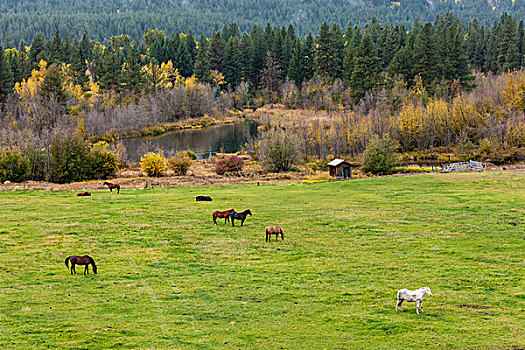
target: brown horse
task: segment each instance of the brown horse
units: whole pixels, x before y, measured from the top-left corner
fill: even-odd
[[[276,235],[276,242],[280,233],[282,240],[284,240],[284,235],[282,229],[278,226],[269,226],[267,227],[266,228],[266,242],[267,242],[271,241],[271,235],[274,234]]]
[[[120,186],[121,185],[107,182],[104,182],[102,186],[107,185],[110,190],[111,194],[113,189],[117,189],[117,193],[119,194],[120,190]]]
[[[70,256],[66,258],[65,263],[66,267],[69,268],[69,264],[67,263],[71,262],[71,274],[76,273],[75,265],[85,265],[84,275],[89,274],[89,264],[91,264],[93,269],[94,274],[97,274],[97,267],[95,264],[94,259],[87,255],[82,256],[78,256],[74,255],[75,256]]]
[[[219,218],[225,218],[225,225],[231,220],[229,219],[230,213],[234,212],[234,209],[229,209],[231,210],[221,211],[214,211],[212,215],[213,215],[213,220],[216,226],[217,224],[216,219]]]
[[[78,193],[77,196],[91,196],[91,192],[80,192],[82,193]]]

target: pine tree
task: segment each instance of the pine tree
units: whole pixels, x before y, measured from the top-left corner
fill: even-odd
[[[31,44],[29,55],[29,62],[32,68],[33,69],[37,69],[39,64],[40,60],[47,60],[45,49],[45,41],[41,33],[35,35]]]
[[[72,56],[72,61],[71,65],[73,70],[75,73],[75,81],[77,84],[84,85],[88,80],[88,76],[86,75],[87,67],[87,59],[84,53],[82,46],[79,46],[74,52]]]
[[[333,77],[343,79],[343,62],[345,54],[344,49],[344,40],[342,32],[340,27],[336,24],[334,24],[331,29],[332,53],[333,58],[331,62],[331,76]]]
[[[520,60],[518,48],[519,40],[518,30],[516,21],[505,13],[501,16],[500,23],[500,27],[498,32],[497,47],[498,54],[497,57],[498,67],[499,71],[518,69]]]
[[[171,60],[173,65],[176,67],[180,67],[180,56],[181,40],[179,35],[174,33],[166,40],[166,60],[169,61]]]
[[[199,42],[199,46],[194,68],[194,73],[197,79],[201,82],[210,82],[210,68],[208,54],[208,43],[207,39],[201,36]]]
[[[225,47],[224,51],[223,66],[224,66],[223,71],[225,78],[226,82],[230,84],[233,89],[240,83],[241,75],[241,64],[239,59],[238,38],[235,36],[231,36],[228,40]]]
[[[429,23],[426,23],[417,35],[415,39],[413,52],[414,56],[414,71],[415,75],[419,74],[421,77],[424,84],[429,85],[437,76],[439,70],[438,67],[438,59],[436,55],[437,50],[432,25]]]
[[[49,63],[52,64],[56,64],[60,63],[64,61],[62,46],[62,40],[59,31],[56,31],[54,38],[49,42],[49,50],[48,48],[49,56]]]
[[[64,78],[62,73],[57,65],[53,64],[54,65],[50,65],[44,74],[43,80],[40,86],[40,95],[45,98],[56,98],[59,103],[64,106],[66,105],[67,97],[65,90],[63,86],[64,82]]]
[[[5,51],[4,55],[9,69],[11,73],[11,75],[12,83],[17,82],[21,82],[24,77],[23,77],[20,64],[19,53],[16,49],[10,49]],[[1,50],[0,53],[1,55]]]
[[[12,74],[10,70],[4,54],[3,55],[4,50],[0,44],[0,102],[4,102],[7,96],[11,93],[13,86],[13,78]]]
[[[80,46],[84,55],[85,55],[86,60],[91,61],[93,58],[93,44],[89,39],[87,35],[88,34],[84,34],[80,43]]]
[[[193,75],[194,71],[194,66],[189,48],[187,47],[187,43],[185,40],[181,40],[179,46],[179,62],[177,67],[180,73],[184,77],[189,77]]]
[[[128,54],[126,60],[126,67],[123,73],[123,81],[127,90],[133,91],[137,92],[141,90],[144,83],[144,77],[141,68],[142,68],[140,52],[138,48],[138,44],[132,44],[129,49]]]
[[[62,58],[64,63],[68,64],[72,62],[73,48],[71,42],[71,40],[68,33],[66,31],[66,33],[63,40],[62,49]]]
[[[304,77],[303,57],[302,52],[302,47],[301,42],[299,38],[297,38],[293,50],[292,55],[289,66],[288,73],[288,77],[295,82],[296,86],[300,88],[302,84]]]
[[[254,26],[251,31],[249,36],[250,40],[250,60],[252,63],[252,65],[248,71],[246,72],[247,78],[252,84],[254,86],[259,86],[260,76],[261,72],[265,65],[265,60],[267,52],[270,48],[266,33],[260,28],[256,26]]]
[[[21,41],[19,47],[19,58],[22,77],[23,79],[27,79],[30,76],[31,72],[31,68],[29,60],[28,50],[26,46],[25,45],[24,41]]]
[[[308,81],[314,76],[315,72],[315,49],[314,38],[310,32],[302,45],[302,55],[303,63],[302,61],[303,71],[303,81]]]
[[[520,67],[523,66],[524,61],[525,47],[525,34],[524,25],[523,21],[520,21],[518,25],[518,45],[519,65]]]
[[[334,54],[332,46],[333,42],[328,24],[324,22],[321,27],[319,32],[315,40],[315,68],[316,72],[319,76],[326,77],[331,77],[333,70],[332,71],[333,66]]]
[[[370,36],[367,34],[363,36],[361,44],[357,47],[353,66],[354,66],[350,82],[350,86],[352,89],[352,95],[357,103],[365,94],[365,93],[374,88],[380,83],[380,60],[377,53],[377,50],[374,45]]]
[[[249,36],[245,33],[244,33],[241,40],[239,44],[239,59],[241,67],[241,80],[246,81],[250,81],[249,77],[253,66],[251,51],[251,44]]]
[[[121,60],[119,56],[114,49],[109,45],[104,52],[101,62],[101,67],[99,79],[101,83],[101,87],[104,89],[110,89],[114,88],[118,91],[120,89],[121,77]]]
[[[487,44],[486,45],[486,51],[484,63],[484,71],[487,72],[489,71],[496,72],[498,71],[498,44],[497,40],[498,40],[499,25],[496,20],[492,28],[485,31],[485,36],[484,40]]]
[[[210,70],[214,70],[222,72],[223,66],[224,48],[225,44],[222,37],[220,33],[214,33],[211,39],[208,51],[208,55],[210,66]]]
[[[197,54],[197,47],[195,39],[191,31],[190,32],[190,33],[184,37],[185,44],[187,48],[191,58],[192,66],[195,62],[195,61]]]

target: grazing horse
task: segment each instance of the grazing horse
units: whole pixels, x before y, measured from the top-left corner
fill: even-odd
[[[225,218],[225,226],[229,220],[229,216],[231,212],[234,212],[234,209],[229,209],[231,210],[221,211],[214,211],[212,215],[213,215],[213,220],[215,224],[216,226],[217,224],[216,219],[219,218]]]
[[[398,306],[402,312],[402,304],[404,300],[411,302],[417,302],[416,313],[419,314],[419,308],[423,312],[422,304],[425,294],[432,296],[431,289],[427,286],[428,287],[423,287],[418,289],[414,291],[411,291],[407,289],[402,289],[397,292],[397,296],[396,313],[398,309]]]
[[[196,199],[196,201],[212,201],[212,198],[209,196],[197,196]]]
[[[84,275],[89,274],[89,263],[90,265],[91,263],[94,274],[97,274],[97,267],[95,263],[93,258],[87,255],[82,256],[78,256],[74,255],[70,256],[65,259],[65,264],[68,269],[69,267],[69,262],[71,262],[71,274],[76,273],[75,265],[85,265]]]
[[[278,226],[269,226],[267,227],[266,228],[266,242],[272,241],[271,240],[271,235],[274,234],[275,234],[276,238],[276,242],[280,233],[282,240],[284,240],[284,235],[282,229]]]
[[[239,213],[234,211],[230,213],[230,217],[232,225],[233,228],[234,224],[234,219],[241,220],[241,228],[247,216],[248,215],[252,215],[251,211],[248,209],[244,211]]]
[[[104,182],[102,186],[107,185],[110,190],[111,194],[113,189],[117,189],[117,193],[119,194],[120,190],[120,186],[121,185],[107,182]]]
[[[91,196],[91,192],[80,192],[82,193],[78,193],[77,196]]]

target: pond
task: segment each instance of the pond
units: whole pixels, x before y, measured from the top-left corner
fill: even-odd
[[[240,122],[220,125],[199,129],[190,129],[171,132],[155,137],[147,137],[127,139],[122,140],[127,152],[129,161],[134,162],[138,162],[143,154],[149,151],[160,149],[168,157],[181,150],[191,150],[196,153],[199,159],[206,159],[219,152],[232,153],[239,151],[250,137],[256,136],[258,123],[250,120]]]

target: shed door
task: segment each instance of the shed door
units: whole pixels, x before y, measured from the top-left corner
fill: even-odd
[[[343,167],[344,177],[345,178],[350,178],[351,176],[351,168],[347,167],[345,167],[344,169]]]

